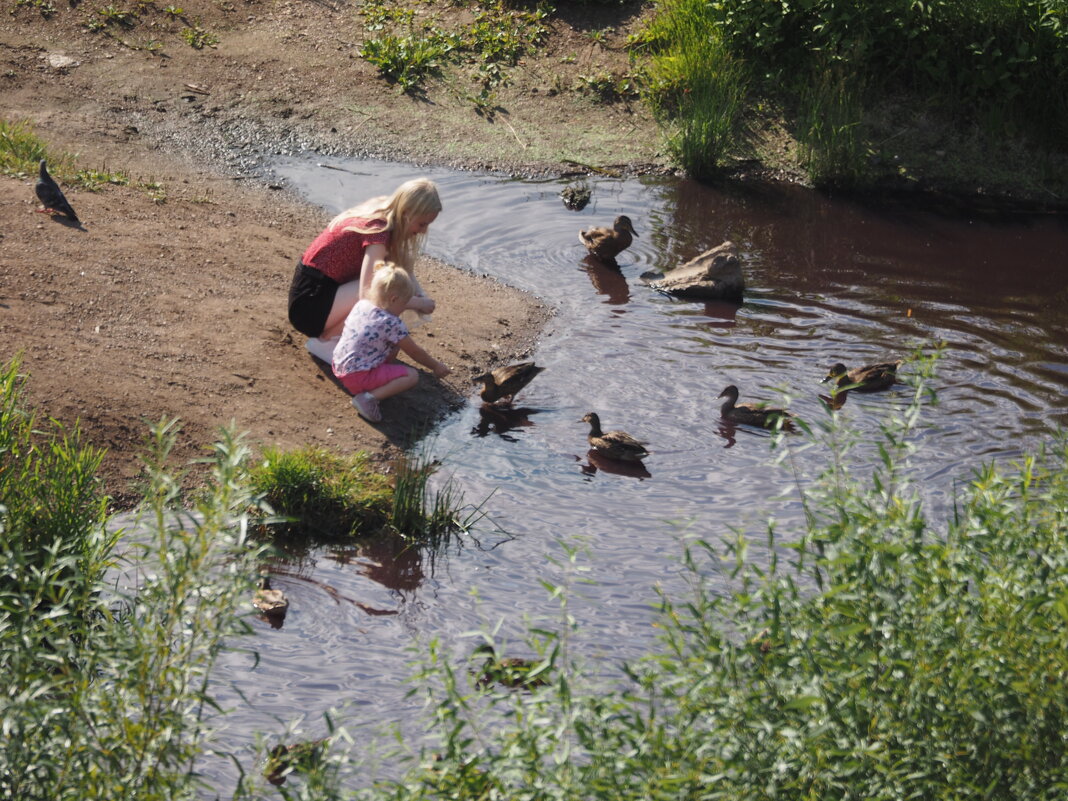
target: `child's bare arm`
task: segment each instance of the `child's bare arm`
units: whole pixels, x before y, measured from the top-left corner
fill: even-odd
[[[433,372],[436,377],[442,378],[450,374],[451,370],[443,363],[431,356],[409,336],[405,336],[399,343],[400,350],[415,361]]]

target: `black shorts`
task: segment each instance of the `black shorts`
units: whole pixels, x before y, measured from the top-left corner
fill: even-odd
[[[339,283],[314,268],[298,263],[292,281],[289,293],[288,314],[291,324],[299,331],[309,337],[317,337],[322,333],[332,308]]]

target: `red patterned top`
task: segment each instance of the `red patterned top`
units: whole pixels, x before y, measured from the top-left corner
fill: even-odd
[[[378,230],[366,234],[343,229],[354,221],[362,227],[384,226],[385,222],[381,220],[364,220],[356,218],[348,218],[336,227],[325,229],[308,247],[301,260],[304,265],[317,269],[340,284],[355,280],[359,277],[366,247],[373,244],[383,244],[388,247],[390,239],[390,232],[386,230]]]

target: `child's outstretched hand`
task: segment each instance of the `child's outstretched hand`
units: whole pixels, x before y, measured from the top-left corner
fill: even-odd
[[[442,362],[438,361],[437,362],[433,370],[434,376],[440,379],[445,377],[452,373],[450,368]]]

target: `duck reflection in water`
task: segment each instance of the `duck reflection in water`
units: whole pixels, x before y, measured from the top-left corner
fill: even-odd
[[[587,463],[580,463],[580,469],[584,475],[593,476],[599,471],[606,473],[640,479],[651,478],[651,474],[640,460],[624,461],[610,458],[605,456],[593,448],[586,453]]]
[[[626,305],[630,299],[630,286],[617,265],[613,263],[608,264],[595,256],[588,255],[582,259],[582,264],[597,294],[606,296],[605,304],[614,305]]]
[[[503,407],[484,404],[479,407],[479,421],[472,429],[472,435],[481,438],[485,437],[492,432],[506,441],[515,442],[519,439],[508,432],[517,429],[534,426],[534,422],[528,418],[542,410],[528,407]]]

